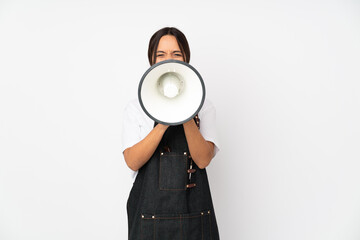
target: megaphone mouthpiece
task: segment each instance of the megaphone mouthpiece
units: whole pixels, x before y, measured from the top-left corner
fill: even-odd
[[[183,81],[180,80],[179,76],[177,76],[177,74],[173,72],[167,72],[160,77],[158,81],[159,90],[161,94],[168,98],[173,98],[180,94],[183,88]]]

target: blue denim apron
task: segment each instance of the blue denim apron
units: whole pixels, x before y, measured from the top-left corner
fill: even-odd
[[[207,176],[205,169],[199,169],[195,162],[191,158],[184,132],[183,125],[168,127],[159,145],[150,160],[139,170],[128,199],[127,204],[129,240],[218,240],[219,236],[218,229]],[[197,116],[195,121],[199,123]]]

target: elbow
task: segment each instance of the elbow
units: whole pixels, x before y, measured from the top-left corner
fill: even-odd
[[[201,169],[204,169],[210,164],[211,158],[206,158],[208,159],[204,159],[200,162],[198,162],[200,163],[196,165]]]
[[[194,155],[193,158],[197,165],[200,169],[204,169],[209,165],[211,161],[214,156],[214,152],[212,151],[207,154],[201,157],[198,157],[196,158],[200,160],[198,160],[194,159]]]
[[[127,161],[125,160],[128,167],[133,171],[138,171],[138,168],[134,166]]]
[[[130,149],[128,149],[130,148],[126,149],[123,153],[124,158],[127,165],[130,169],[134,171],[138,171],[140,169],[133,163],[135,162],[131,160],[131,158]]]
[[[202,161],[199,161],[198,167],[201,169],[205,169],[210,163],[212,159],[214,156],[214,143],[210,142],[206,142],[209,144],[209,151],[207,151],[201,160]]]
[[[207,166],[208,165],[198,165],[199,169],[205,169]]]

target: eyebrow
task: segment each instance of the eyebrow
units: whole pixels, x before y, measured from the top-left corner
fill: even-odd
[[[182,51],[176,50],[172,52],[177,53],[179,52],[180,54],[181,52]],[[157,53],[166,53],[163,51],[157,51]]]

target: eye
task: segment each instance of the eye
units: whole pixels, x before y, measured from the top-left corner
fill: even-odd
[[[177,57],[182,57],[182,54],[178,53],[173,54]]]
[[[158,54],[155,56],[159,57],[163,57],[165,55],[163,54]]]

